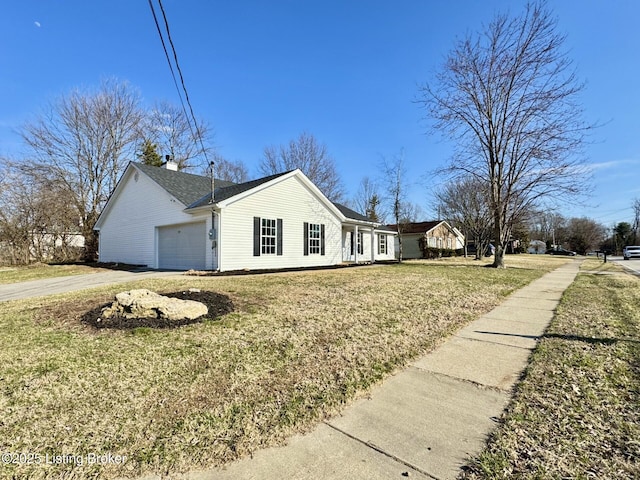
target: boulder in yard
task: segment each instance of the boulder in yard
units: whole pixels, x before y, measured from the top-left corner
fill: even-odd
[[[207,314],[208,310],[207,306],[202,303],[190,300],[185,300],[164,296],[145,289],[138,289],[129,291],[118,293],[114,302],[109,306],[102,309],[101,315],[106,319],[116,316],[130,319],[137,318],[155,318],[171,320],[195,319]]]

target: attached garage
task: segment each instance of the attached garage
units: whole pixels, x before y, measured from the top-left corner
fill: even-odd
[[[201,270],[206,269],[206,242],[207,238],[205,222],[165,226],[157,228],[158,236],[158,267],[161,269],[184,270],[192,269]]]

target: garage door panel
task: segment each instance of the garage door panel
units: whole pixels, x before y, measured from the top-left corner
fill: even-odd
[[[206,261],[205,257],[206,247],[206,226],[204,222],[199,223],[175,225],[158,228],[158,258],[159,268],[183,270],[194,269],[202,270],[206,268]]]

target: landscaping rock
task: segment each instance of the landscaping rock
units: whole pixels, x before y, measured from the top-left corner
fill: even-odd
[[[190,300],[185,300],[164,296],[145,289],[138,289],[116,294],[116,301],[101,310],[101,316],[106,319],[116,316],[128,319],[139,318],[156,318],[170,320],[195,319],[208,314],[208,307],[202,303]]]

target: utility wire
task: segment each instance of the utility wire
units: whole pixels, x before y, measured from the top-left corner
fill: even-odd
[[[163,33],[158,20],[155,9],[151,0],[148,1],[154,20],[165,54],[183,111],[193,138],[198,140],[208,165],[209,163],[207,153],[203,143],[202,134],[199,128],[188,94],[181,69],[179,65],[177,54],[170,32],[169,26],[165,11],[162,4],[162,0],[158,0],[159,5],[165,25],[166,35],[171,47],[173,54],[174,62],[179,75],[185,98],[190,111],[188,113],[180,89],[169,53],[167,49]],[[192,126],[192,119],[195,126]]]

